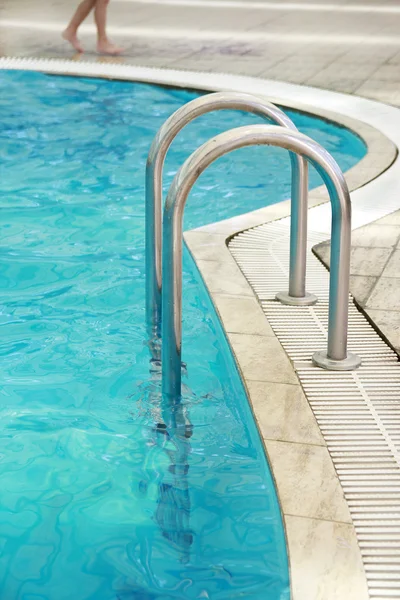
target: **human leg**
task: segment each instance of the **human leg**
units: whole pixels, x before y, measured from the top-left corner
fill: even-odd
[[[82,22],[84,21],[94,7],[97,0],[83,0],[78,7],[71,20],[68,26],[62,34],[63,38],[69,42],[77,52],[83,52],[83,48],[78,39],[77,35],[77,31]]]
[[[106,32],[107,12],[109,0],[96,0],[95,7],[95,20],[97,28],[98,36],[98,41],[97,46],[98,52],[104,54],[117,55],[121,53],[123,49],[116,46],[110,41],[108,37]]]

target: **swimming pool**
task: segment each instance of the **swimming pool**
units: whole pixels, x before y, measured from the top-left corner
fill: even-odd
[[[146,85],[44,76],[32,73],[2,72],[1,167],[2,238],[0,266],[2,383],[1,458],[2,496],[0,510],[0,586],[4,599],[79,599],[254,598],[285,599],[289,597],[287,556],[278,503],[262,448],[232,356],[200,278],[187,254],[184,265],[184,359],[188,366],[183,404],[164,407],[159,394],[159,370],[149,363],[144,320],[144,166],[151,139],[167,115],[197,94]],[[267,149],[249,149],[217,162],[201,179],[188,201],[186,227],[193,227],[257,208],[289,196],[289,159],[282,151]],[[228,112],[205,116],[185,129],[172,148],[166,164],[166,185],[185,156],[211,135],[229,127],[256,121],[255,117]],[[289,112],[296,124],[330,150],[344,170],[356,163],[366,151],[362,142],[348,131],[307,116]]]

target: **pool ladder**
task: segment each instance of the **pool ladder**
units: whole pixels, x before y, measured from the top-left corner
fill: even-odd
[[[146,318],[151,348],[155,351],[161,333],[162,390],[164,394],[175,397],[181,395],[182,299],[182,256],[184,207],[191,189],[204,170],[220,157],[236,149],[256,145],[268,145],[287,149],[290,153],[292,175],[289,285],[288,291],[277,293],[276,299],[284,304],[299,305],[313,305],[318,299],[306,291],[307,217],[308,211],[308,160],[321,176],[328,190],[332,209],[328,340],[326,352],[315,352],[312,358],[315,365],[330,370],[353,370],[362,363],[359,357],[347,351],[349,285],[351,238],[351,202],[348,188],[342,172],[333,157],[318,143],[298,131],[293,123],[282,110],[261,97],[233,92],[219,92],[200,97],[178,109],[164,124],[157,133],[150,149],[146,167]],[[209,112],[224,109],[234,109],[257,114],[278,125],[252,125],[236,128],[220,134],[203,144],[188,158],[176,174],[168,193],[162,219],[162,175],[165,158],[171,143],[184,126],[199,116]]]

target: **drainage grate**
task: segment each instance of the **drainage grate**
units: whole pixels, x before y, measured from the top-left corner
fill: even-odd
[[[307,291],[318,295],[319,301],[315,306],[307,307],[284,306],[274,300],[277,291],[286,290],[288,285],[289,244],[290,223],[288,218],[239,233],[230,241],[229,249],[258,297],[270,324],[294,365],[304,390],[326,442],[346,497],[357,534],[365,569],[371,600],[400,598],[400,364],[396,355],[378,335],[349,298],[349,350],[362,356],[362,366],[355,372],[331,372],[320,369],[311,363],[313,351],[327,349],[329,273],[310,251],[307,268]],[[309,247],[326,239],[326,233],[313,232],[309,234]]]

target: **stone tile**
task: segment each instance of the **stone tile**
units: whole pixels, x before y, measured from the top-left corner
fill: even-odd
[[[377,79],[381,81],[386,81],[393,82],[395,81],[400,82],[400,69],[398,65],[386,64],[381,64],[371,75],[371,80]]]
[[[326,89],[330,89],[336,91],[344,93],[352,93],[359,88],[362,84],[364,80],[362,79],[358,79],[346,77],[341,77],[330,75],[317,74],[306,81],[307,85],[311,86],[320,87]]]
[[[400,236],[400,226],[393,225],[372,224],[359,228],[352,232],[352,246],[361,246],[379,248],[377,247],[382,247],[386,248],[395,246]]]
[[[337,58],[333,64],[338,67],[342,68],[348,65],[352,67],[360,65],[364,65],[366,61],[367,52],[355,53],[353,47],[349,52],[342,55]],[[381,55],[378,53],[377,55],[368,53],[368,63],[374,66],[376,71],[379,67],[386,62],[386,57]],[[375,71],[371,70],[370,72],[372,75]]]
[[[385,277],[396,277],[400,278],[400,249],[394,251],[390,257],[384,270],[382,276]],[[399,290],[399,296],[400,294],[400,288]]]
[[[246,213],[246,214],[206,225],[198,228],[195,231],[207,232],[215,234],[222,234],[228,237],[236,233],[263,223],[260,216],[256,216],[251,213]]]
[[[322,242],[324,243],[317,244],[313,249],[313,251],[316,255],[323,263],[323,264],[329,268],[330,262],[330,242]]]
[[[287,80],[296,83],[301,83],[307,80],[314,75],[320,70],[320,66],[311,64],[307,66],[296,65],[283,63],[279,63],[262,70],[260,73],[263,77],[272,79]]]
[[[267,222],[279,219],[288,216],[290,213],[290,201],[284,201],[245,214],[197,228],[192,232],[207,232],[215,234],[223,234],[227,237],[244,230],[261,224]]]
[[[316,61],[326,61],[326,66],[342,55],[344,50],[342,46],[341,48],[333,47],[331,43],[325,44],[320,43],[318,44],[313,43],[302,46],[295,47],[295,52],[290,55],[292,59]]]
[[[367,308],[366,311],[381,332],[400,355],[400,311],[379,310]]]
[[[376,64],[365,62],[362,64],[353,64],[349,63],[345,64],[335,60],[323,69],[318,72],[317,77],[322,78],[326,78],[361,79],[365,79],[375,72],[377,68]]]
[[[320,445],[326,445],[315,418],[300,385],[293,385],[252,381],[247,381],[247,387],[250,398],[262,436],[266,439],[272,440]]]
[[[363,157],[361,166],[363,166],[365,161],[367,162],[367,166],[371,166],[373,167],[377,165],[380,167],[385,166],[385,163],[390,164],[397,158],[397,148],[395,144],[378,131],[376,135],[375,131],[371,131],[365,132],[367,134],[368,154]],[[361,129],[360,133],[362,133]]]
[[[351,275],[376,276],[380,276],[384,269],[387,261],[392,251],[391,248],[377,248],[353,247],[351,253]]]
[[[363,306],[365,305],[377,280],[377,277],[360,276],[354,275],[350,275],[350,291],[354,298]]]
[[[351,276],[372,278],[381,276],[382,273],[390,256],[393,251],[391,248],[379,248],[357,247],[352,247],[351,254],[351,259],[350,270]],[[315,253],[323,263],[329,267],[330,263],[330,242],[325,242],[317,245],[314,249]],[[356,286],[358,284],[355,279]]]
[[[282,509],[285,514],[351,523],[351,517],[342,489],[327,448],[322,446],[265,440],[266,449],[277,485],[278,493]]]
[[[328,56],[320,55],[315,52],[311,54],[309,53],[305,54],[303,53],[297,52],[293,54],[286,57],[282,60],[277,63],[277,66],[281,66],[285,69],[286,68],[291,69],[295,68],[300,69],[304,68],[313,70],[317,69],[322,70],[333,60],[332,56]]]
[[[378,144],[369,151],[368,158],[369,165],[368,169],[375,178],[382,173],[382,171],[389,167],[393,163],[396,158],[397,152],[395,148],[390,146],[391,145],[384,141]]]
[[[374,289],[367,303],[368,308],[384,309],[389,310],[400,311],[400,278],[389,277],[381,277]]]
[[[218,64],[218,70],[221,72],[226,72],[234,74],[244,75],[259,76],[264,76],[263,74],[265,67],[263,60],[255,60],[239,61],[234,59],[230,61],[225,61]]]
[[[320,187],[314,189],[309,192],[309,207],[311,207],[318,204],[317,203],[325,202],[329,202],[329,195],[327,190],[325,186],[318,186]]]
[[[363,82],[353,90],[355,94],[377,100],[381,102],[396,105],[400,104],[400,87],[397,82],[393,82],[367,79],[367,80]]]
[[[256,76],[260,74],[265,70],[265,66],[262,61],[248,60],[239,60],[234,55],[230,58],[222,58],[217,56],[213,57],[208,56],[203,60],[200,53],[197,58],[193,55],[186,58],[175,58],[174,62],[169,63],[171,67],[175,68],[198,71],[215,72],[249,75]]]
[[[291,516],[285,516],[285,523],[290,555],[292,595],[292,600],[368,600],[369,596],[359,548],[353,526],[351,525]]]
[[[396,211],[385,217],[376,222],[377,223],[384,225],[393,225],[400,226],[400,210]]]
[[[240,365],[241,370],[245,380],[262,381],[294,384],[298,384],[298,380],[291,363],[278,340],[274,337],[261,336],[256,335],[228,334],[229,340]]]
[[[379,160],[374,161],[372,156],[370,156],[370,166],[364,167],[358,165],[349,171],[345,173],[345,178],[350,191],[354,191],[380,175],[393,161],[394,156],[385,154],[379,154]]]
[[[400,67],[400,51],[398,51],[391,56],[387,62],[388,62],[388,64],[392,65],[392,64],[397,66],[398,64]]]
[[[222,262],[224,255],[230,263],[231,256],[226,244],[226,236],[222,235],[197,232],[186,232],[184,235],[184,239],[189,249],[194,256],[196,260],[210,260]]]
[[[376,172],[368,168],[364,169],[359,167],[345,173],[345,179],[348,187],[350,191],[354,191],[366,183],[371,180],[376,176]]]
[[[255,298],[245,298],[213,294],[213,301],[224,325],[225,330],[230,333],[240,333],[254,335],[275,336],[260,306]]]
[[[214,293],[234,295],[241,295],[254,297],[252,290],[241,272],[238,266],[234,263],[198,260],[197,265],[202,276],[210,292]]]

